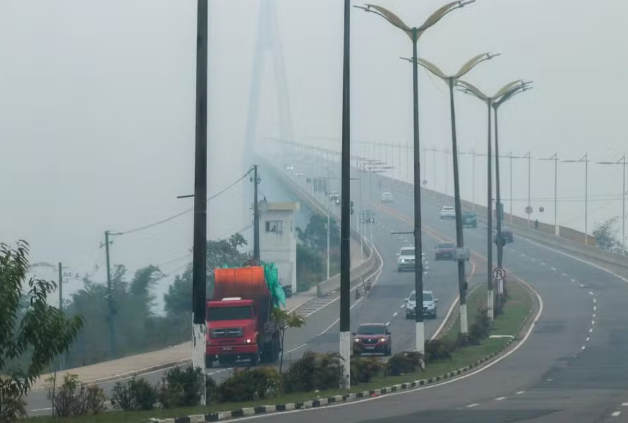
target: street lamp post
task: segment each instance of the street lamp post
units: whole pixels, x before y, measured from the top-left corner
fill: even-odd
[[[497,54],[483,53],[472,58],[468,61],[454,75],[447,75],[434,64],[423,59],[419,59],[413,60],[436,76],[440,78],[448,84],[449,90],[452,143],[453,170],[454,184],[454,196],[456,220],[456,230],[457,246],[459,249],[464,248],[462,217],[458,162],[458,153],[456,123],[454,95],[454,89],[459,79],[468,73],[479,64],[489,60],[497,56]],[[465,267],[465,260],[458,258],[458,275],[460,302],[460,317],[461,333],[465,335],[468,334],[468,327],[466,297],[467,285]]]
[[[584,241],[585,245],[588,245],[588,162],[589,164],[588,154],[585,154],[581,159],[577,160],[563,160],[562,163],[584,163],[585,165],[584,193],[585,199],[585,208],[584,212],[585,222]]]
[[[560,237],[560,227],[558,222],[557,205],[558,176],[558,165],[559,159],[557,153],[548,158],[539,159],[545,161],[554,161],[554,233],[556,237]]]
[[[380,6],[368,5],[360,8],[368,12],[374,13],[385,19],[391,24],[405,33],[412,40],[413,110],[413,125],[414,199],[414,226],[415,248],[418,257],[422,255],[421,210],[421,195],[420,191],[421,183],[420,161],[418,91],[418,59],[417,46],[420,36],[428,29],[437,23],[446,15],[475,1],[476,0],[464,0],[451,2],[443,6],[430,15],[420,27],[409,27],[394,13]],[[425,338],[422,301],[416,301],[415,319],[416,343],[416,350],[423,353],[425,348]],[[415,274],[415,291],[417,296],[422,296],[423,288],[423,267],[422,262],[418,262]]]
[[[343,380],[341,382],[341,387],[350,388],[351,383],[350,370],[351,348],[350,313],[351,298],[350,281],[351,258],[350,251],[350,207],[351,203],[350,192],[351,165],[350,114],[350,14],[351,4],[350,0],[345,0],[343,6],[344,17],[343,28],[343,83],[342,106],[341,172],[341,253],[340,286],[339,352],[342,359]]]
[[[485,103],[487,107],[488,124],[487,129],[487,281],[488,287],[487,302],[488,314],[490,319],[494,319],[494,301],[495,297],[494,293],[493,274],[492,219],[493,202],[492,191],[492,122],[493,106],[495,102],[506,96],[509,98],[521,89],[524,84],[522,80],[517,80],[505,85],[492,96],[488,96],[481,91],[475,86],[468,82],[459,79],[458,84],[462,92],[473,96],[479,99]]]
[[[626,164],[627,166],[626,157],[625,153],[618,161],[614,162],[597,162],[597,164],[608,165],[622,165],[623,169],[622,186],[623,186],[622,193],[622,253],[626,254],[625,242],[626,238],[625,230],[626,222],[626,212],[625,208],[626,204]]]

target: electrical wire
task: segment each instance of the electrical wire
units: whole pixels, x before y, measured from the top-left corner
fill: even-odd
[[[155,222],[131,229],[124,231],[118,232],[117,235],[126,235],[148,229],[168,222],[192,211],[194,207],[191,207],[183,211],[171,216],[161,220]],[[218,197],[226,192],[232,188],[244,179],[251,173],[252,169],[251,169],[238,179],[214,195],[207,199],[207,203],[208,202]]]

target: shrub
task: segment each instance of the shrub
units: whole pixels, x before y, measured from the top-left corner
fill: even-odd
[[[168,371],[166,375],[163,379],[158,391],[158,397],[159,401],[164,408],[187,407],[193,407],[199,405],[203,384],[204,382],[207,386],[207,381],[202,369],[189,367],[184,370],[178,367],[174,367]]]
[[[58,417],[66,417],[74,415],[98,414],[105,411],[105,395],[103,389],[96,385],[88,385],[78,380],[78,376],[74,374],[65,374],[63,382],[60,386],[54,386],[55,378],[52,377],[47,380],[47,390],[48,397],[52,402],[54,410],[54,415]]]
[[[469,329],[468,343],[475,345],[479,345],[482,341],[490,336],[491,327],[491,323],[490,319],[488,315],[488,310],[484,303],[477,303],[477,314],[475,322],[471,326]]]
[[[4,393],[0,392],[0,422],[11,422],[27,417],[26,408],[26,403],[23,399],[21,395],[19,396],[7,395],[9,394],[8,390]]]
[[[356,357],[351,360],[351,381],[355,383],[366,383],[370,382],[372,378],[378,375],[382,372],[384,365],[379,357]]]
[[[424,362],[423,355],[415,351],[410,352],[401,352],[393,355],[386,365],[386,374],[390,376],[397,376],[409,373],[412,373],[420,369],[424,369]]]
[[[455,344],[446,340],[438,339],[433,340],[429,341],[425,344],[425,361],[429,363],[429,362],[433,362],[451,359],[451,353],[455,350],[456,346]]]
[[[151,410],[158,399],[157,389],[150,384],[143,378],[138,379],[132,378],[125,383],[117,382],[114,387],[111,399],[112,406],[117,409],[128,411],[147,410]]]
[[[343,378],[342,374],[341,359],[339,353],[325,353],[321,354],[312,352],[306,352],[302,358],[292,364],[289,369],[283,376],[283,385],[285,393],[298,392],[308,392],[316,390],[322,390],[334,388],[338,388]]]
[[[217,395],[220,401],[225,402],[231,402],[252,401],[275,396],[281,393],[281,379],[280,375],[276,369],[269,367],[260,367],[241,370],[234,370],[234,375],[226,379],[218,386]]]

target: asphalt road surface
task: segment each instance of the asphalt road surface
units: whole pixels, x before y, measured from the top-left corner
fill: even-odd
[[[543,299],[543,312],[527,341],[512,354],[488,367],[459,379],[397,395],[389,395],[357,403],[304,411],[297,417],[294,413],[269,416],[275,422],[290,422],[297,418],[302,422],[413,422],[418,421],[441,422],[574,422],[628,421],[628,368],[625,363],[628,353],[628,309],[625,305],[627,282],[585,262],[524,239],[515,238],[515,242],[505,247],[505,264],[510,278],[517,277],[532,285]],[[395,191],[396,202],[377,209],[381,220],[384,213],[396,219],[399,225],[412,223],[412,197]],[[454,239],[455,229],[452,221],[440,221],[437,214],[441,205],[423,204],[424,230]],[[465,244],[483,256],[486,248],[486,228],[465,229]],[[486,267],[486,262],[477,264]]]
[[[414,330],[414,320],[407,320],[405,316],[404,301],[414,288],[414,272],[399,273],[396,266],[397,254],[401,247],[413,245],[412,235],[398,236],[389,233],[399,228],[399,220],[381,212],[373,226],[373,241],[380,253],[383,260],[381,275],[375,280],[370,294],[357,301],[352,295],[351,304],[352,331],[356,330],[360,323],[377,322],[388,323],[392,333],[393,351],[411,350],[415,349]],[[322,352],[337,352],[339,336],[339,302],[336,295],[325,299],[317,300],[315,304],[303,308],[307,321],[306,327],[296,330],[289,330],[286,335],[284,365],[288,365],[297,360],[307,351]],[[457,296],[456,269],[452,262],[434,262],[430,260],[428,274],[426,278],[425,289],[431,289],[438,300],[439,313],[436,319],[426,321],[426,336],[430,338],[441,324],[446,313]],[[32,392],[27,399],[29,415],[50,414],[50,404],[44,392]],[[265,176],[266,190],[274,195],[271,201],[294,200],[294,194],[287,191],[286,187],[277,183],[269,188],[269,184],[277,179]],[[232,368],[211,368],[206,373],[219,382],[232,374]],[[167,370],[160,370],[142,375],[149,382],[155,384],[161,381]],[[116,381],[99,384],[107,394],[111,393]],[[426,248],[433,249],[439,240],[429,237],[425,242]],[[359,194],[355,192],[354,201],[358,201]]]

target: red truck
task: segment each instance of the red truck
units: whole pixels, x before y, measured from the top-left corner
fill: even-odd
[[[274,306],[274,299],[266,283],[264,268],[259,266],[235,268],[219,268],[214,270],[215,285],[212,299],[207,302],[206,368],[211,368],[216,358],[220,364],[230,364],[238,360],[250,360],[252,365],[257,365],[260,361],[270,363],[277,361],[280,353],[280,331],[276,323],[272,320],[271,311]]]

